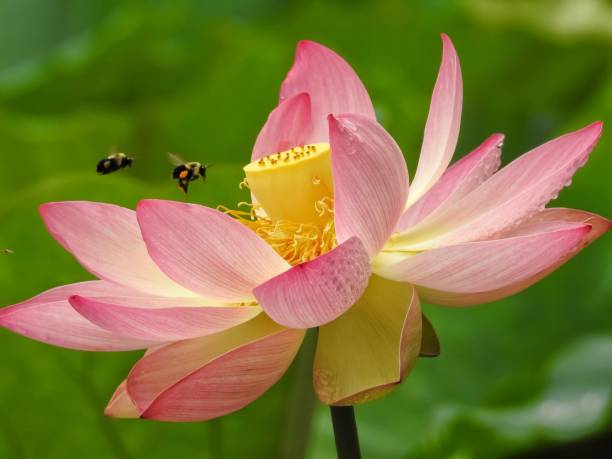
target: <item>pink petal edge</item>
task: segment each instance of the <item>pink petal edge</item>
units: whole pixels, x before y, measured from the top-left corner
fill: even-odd
[[[370,256],[374,256],[383,246],[393,231],[402,212],[408,195],[408,179],[406,163],[400,149],[390,135],[376,121],[361,115],[346,114],[337,116],[329,115],[329,123],[333,179],[334,183],[334,218],[337,237],[339,242],[343,242],[354,236],[358,236],[365,246]]]
[[[206,420],[218,417],[240,409],[260,396],[282,376],[295,356],[304,336],[304,331],[285,329],[275,324],[263,315],[251,321],[221,333],[191,340],[181,341],[161,348],[143,357],[134,367],[128,376],[127,389],[142,418],[179,422]]]
[[[508,234],[506,238],[455,245],[427,251],[396,264],[385,268],[386,277],[403,279],[415,283],[422,298],[431,303],[453,306],[469,306],[498,300],[523,290],[552,272],[566,262],[594,240],[609,230],[612,225],[609,221],[593,214],[569,209],[548,209]]]
[[[137,216],[146,245],[152,258],[169,277],[208,298],[232,301],[252,300],[251,290],[261,283],[288,269],[289,265],[267,244],[251,230],[226,214],[200,205],[160,200],[143,200],[137,205]]]
[[[370,274],[369,256],[359,238],[354,237],[341,244],[331,251],[311,261],[298,265],[260,285],[252,291],[264,310],[273,320],[282,325],[293,328],[307,328],[322,325],[335,319],[354,304],[366,288]]]
[[[168,298],[166,306],[153,308],[143,307],[143,301],[135,301],[133,306],[117,304],[112,300],[91,298],[76,295],[69,297],[69,302],[76,311],[93,323],[119,336],[161,343],[182,340],[215,333],[237,325],[251,319],[262,311],[258,306],[241,306],[237,305],[217,306],[205,306],[206,302],[200,306],[186,306],[181,304],[180,299]]]
[[[105,409],[104,414],[107,416],[115,418],[139,418],[139,413],[137,407],[130,397],[127,388],[127,380],[124,380],[117,388],[110,401]]]
[[[320,44],[310,41],[300,41],[297,46],[294,63],[281,86],[280,95],[281,102],[297,94],[305,92],[310,95],[312,107],[313,130],[308,143],[328,142],[328,136],[327,115],[334,113],[358,113],[375,120],[375,112],[366,89],[355,72],[345,60],[333,51]]]
[[[196,295],[192,292],[187,290],[169,279],[150,258],[140,232],[135,211],[115,205],[82,201],[49,202],[40,206],[40,213],[50,234],[88,270],[97,277],[122,285],[149,293],[184,297]]]
[[[434,88],[424,134],[423,142],[417,168],[408,200],[408,205],[416,202],[438,179],[443,174],[451,160],[455,150],[459,133],[463,94],[461,69],[459,59],[451,40],[446,34],[442,34],[443,52],[440,68]]]
[[[31,339],[53,345],[73,349],[91,351],[122,351],[142,349],[154,344],[150,341],[119,336],[92,323],[76,312],[69,304],[68,297],[76,294],[87,295],[92,297],[110,295],[121,293],[130,294],[139,294],[132,290],[128,290],[121,286],[104,281],[90,281],[74,284],[66,285],[49,290],[21,303],[0,309],[0,326],[4,327]]]
[[[453,244],[491,238],[542,210],[548,201],[557,197],[558,193],[571,182],[571,177],[586,161],[601,135],[602,123],[596,122],[582,129],[562,136],[550,141],[523,155],[506,166],[464,197],[441,212],[437,212],[401,234],[393,242],[404,250],[418,251]]]
[[[296,146],[301,146],[308,143],[309,136],[312,131],[312,121],[310,96],[306,93],[300,93],[281,102],[270,114],[266,122],[258,135],[252,152],[251,161],[255,161],[261,158],[276,152],[284,151]]]
[[[418,200],[403,213],[395,230],[401,232],[415,225],[433,213],[442,211],[474,189],[496,172],[501,163],[501,149],[504,138],[503,134],[493,134],[484,141],[481,145],[448,168],[439,180]]]

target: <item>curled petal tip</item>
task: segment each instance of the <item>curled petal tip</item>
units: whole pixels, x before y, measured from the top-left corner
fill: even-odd
[[[331,113],[327,115],[328,127],[330,135],[332,131],[342,131],[344,123],[340,117]]]
[[[357,132],[361,128],[363,131],[363,127],[359,124],[363,122],[368,122],[369,118],[365,116],[360,114],[350,113],[342,113],[338,114],[330,113],[327,117],[330,129],[330,132],[332,127],[341,130],[349,130],[353,132]]]
[[[161,200],[155,199],[142,199],[138,201],[136,205],[136,210],[142,209],[149,206],[154,203],[159,201]]]
[[[104,414],[106,417],[118,419],[126,419],[139,418],[140,416],[135,412],[134,414],[121,412],[117,411],[117,408],[111,403],[108,404],[104,410]]]
[[[53,203],[51,202],[46,202],[48,203],[43,203],[38,206],[39,213],[42,215]]]
[[[588,125],[583,128],[576,131],[572,134],[577,134],[583,136],[587,138],[592,138],[592,142],[591,149],[595,146],[599,140],[602,134],[603,128],[603,121],[597,121]]]
[[[331,113],[327,115],[327,119],[329,124],[329,127],[342,128],[346,123],[345,119],[343,121],[342,115]]]
[[[443,44],[444,47],[450,46],[454,51],[454,46],[453,42],[449,36],[445,33],[441,33],[441,37]]]
[[[54,210],[55,210],[64,203],[60,202],[47,202],[39,205],[38,210],[41,217],[45,223],[46,224],[48,218]]]
[[[599,120],[595,122],[594,122],[588,126],[586,126],[599,134],[597,135],[601,135],[602,129],[603,131],[604,122],[600,120]]]
[[[315,42],[303,40],[298,43],[293,64],[281,86],[280,99],[284,100],[300,92],[307,92],[311,95],[313,128],[310,134],[310,143],[314,143],[328,140],[328,127],[326,118],[329,113],[360,113],[375,120],[375,114],[373,106],[366,89],[355,72],[347,62],[334,51],[327,47]]]
[[[299,41],[298,40],[297,47],[296,47],[298,51],[304,48],[311,46],[324,46],[320,44],[311,40],[305,39]]]
[[[127,391],[127,385],[125,380],[118,387],[105,408],[104,413],[105,416],[115,418],[136,418],[140,417],[139,411]]]
[[[84,298],[80,295],[76,294],[71,294],[73,295],[69,295],[67,299],[73,308],[75,308],[73,304],[71,303],[78,303],[80,299]]]
[[[257,137],[251,156],[251,161],[257,160],[275,151],[284,151],[296,145],[302,145],[308,143],[309,135],[312,130],[312,104],[310,95],[306,92],[301,92],[295,95],[285,98],[281,98],[279,105],[271,112]]]
[[[501,148],[504,146],[505,138],[505,134],[501,133],[492,133],[487,140],[488,141],[496,145],[497,148]]]
[[[589,124],[584,127],[573,132],[573,134],[578,134],[586,136],[593,136],[596,142],[600,138],[603,130],[603,121],[596,121]]]
[[[607,218],[602,218],[603,220],[603,229],[602,234],[604,234],[611,229],[612,229],[612,220],[606,219]],[[2,322],[2,317],[0,314],[0,326]],[[593,224],[592,228],[596,229],[594,225]]]
[[[422,146],[417,168],[411,187],[411,191],[408,200],[408,205],[412,204],[428,191],[444,172],[450,162],[456,146],[459,133],[463,96],[463,86],[459,58],[451,40],[443,34],[442,58],[432,96],[424,133]]]

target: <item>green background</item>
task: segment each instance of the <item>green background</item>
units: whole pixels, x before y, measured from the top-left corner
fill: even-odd
[[[464,109],[457,157],[469,151],[492,132],[505,132],[504,162],[553,137],[596,120],[612,122],[612,3],[603,0],[519,1],[291,1],[269,0],[206,1],[0,0],[0,248],[13,248],[13,255],[0,256],[0,306],[15,303],[50,287],[91,277],[45,232],[36,206],[51,200],[88,199],[134,206],[139,199],[157,197],[185,200],[170,179],[166,151],[175,151],[190,159],[215,163],[207,184],[193,183],[188,199],[194,202],[231,205],[247,197],[236,188],[256,135],[277,99],[279,85],[290,65],[297,40],[314,39],[338,51],[355,67],[369,90],[381,121],[399,143],[414,172],[431,91],[440,59],[440,31],[451,35],[460,54],[465,84]],[[601,239],[545,280],[515,297],[477,308],[455,309],[424,306],[442,341],[442,355],[436,359],[421,359],[407,381],[387,398],[356,408],[365,458],[597,458],[612,454],[612,237]],[[301,458],[322,459],[335,457],[327,409],[312,402],[308,371],[294,367],[271,391],[244,410],[211,423],[181,425],[104,419],[101,410],[139,353],[95,354],[52,348],[0,329],[0,458]],[[581,169],[554,205],[578,207],[612,217],[612,134],[607,130],[586,167]],[[133,169],[98,178],[93,167],[114,145],[136,158]]]

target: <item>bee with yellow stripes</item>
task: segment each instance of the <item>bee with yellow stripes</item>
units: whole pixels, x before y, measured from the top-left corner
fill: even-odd
[[[118,152],[111,155],[99,161],[97,165],[97,172],[102,175],[105,175],[127,167],[132,167],[133,158],[128,157],[126,154]]]
[[[175,166],[172,173],[172,178],[178,181],[178,186],[184,193],[188,192],[189,183],[200,178],[204,181],[206,181],[206,174],[207,168],[212,166],[212,164],[203,164],[199,162],[187,162],[177,155],[171,153],[167,153],[171,161]]]

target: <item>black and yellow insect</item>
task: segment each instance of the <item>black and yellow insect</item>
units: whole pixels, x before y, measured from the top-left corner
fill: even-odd
[[[4,249],[2,249],[1,248],[0,253],[5,254],[7,255],[15,253],[13,251],[13,250],[6,248]]]
[[[172,173],[172,178],[178,181],[178,186],[184,193],[188,192],[189,183],[200,178],[204,181],[206,181],[206,174],[207,168],[213,164],[203,164],[199,162],[186,162],[180,157],[171,153],[167,153],[171,161],[175,166]]]
[[[128,157],[125,153],[115,153],[99,161],[97,165],[97,172],[100,174],[105,175],[127,167],[132,167],[133,158]]]

